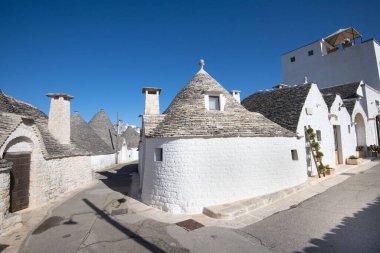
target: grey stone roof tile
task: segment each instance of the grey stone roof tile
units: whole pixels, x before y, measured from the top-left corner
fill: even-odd
[[[139,143],[140,139],[140,134],[136,131],[137,130],[131,127],[129,127],[123,132],[122,137],[124,137],[126,140],[128,150],[129,149],[134,148],[138,148]]]
[[[116,144],[116,131],[113,125],[108,116],[102,108],[98,113],[94,115],[94,117],[90,120],[89,125],[102,140],[110,147],[114,150],[116,150],[117,149]]]
[[[295,133],[296,132],[301,112],[312,84],[302,84],[304,85],[289,86],[279,89],[275,89],[267,91],[259,91],[249,96],[242,101],[242,105],[249,111],[260,113],[269,119],[283,127]]]
[[[71,141],[75,143],[79,147],[90,152],[92,155],[111,154],[115,151],[105,143],[95,132],[81,116],[77,111],[71,118]]]
[[[349,83],[338,85],[331,87],[320,89],[321,93],[326,94],[338,94],[340,95],[342,99],[346,99],[357,98],[358,96],[357,91],[360,85],[360,82],[352,82],[354,83]]]
[[[269,120],[259,113],[251,112],[247,110],[234,99],[230,93],[223,88],[220,84],[204,71],[199,71],[190,81],[176,96],[163,115],[143,115],[144,132],[146,137],[209,137],[259,137],[284,136],[289,137],[296,135]],[[204,94],[209,92],[214,93],[223,94],[226,100],[224,111],[210,111],[205,108]]]

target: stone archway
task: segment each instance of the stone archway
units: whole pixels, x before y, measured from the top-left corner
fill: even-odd
[[[357,142],[357,146],[366,146],[366,133],[364,117],[359,113],[358,112],[355,116],[355,129]]]
[[[9,212],[13,213],[24,209],[29,206],[29,194],[30,174],[32,146],[32,142],[29,138],[25,137],[17,137],[8,143],[4,153],[3,158],[9,162],[13,163],[12,167],[10,171],[10,175],[9,202],[10,200]]]

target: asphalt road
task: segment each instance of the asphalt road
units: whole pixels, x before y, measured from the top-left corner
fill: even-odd
[[[240,229],[233,229],[217,227],[202,227],[194,230],[188,231],[177,225],[164,223],[149,219],[137,213],[112,214],[112,209],[122,204],[124,194],[134,194],[132,177],[136,177],[135,167],[131,166],[112,172],[106,172],[101,175],[102,181],[95,186],[76,195],[53,210],[50,216],[40,226],[36,228],[23,245],[20,252],[25,253],[78,252],[82,253],[101,252],[261,252],[380,252],[380,165],[357,175],[354,175],[342,183],[287,210],[275,214],[261,221]]]

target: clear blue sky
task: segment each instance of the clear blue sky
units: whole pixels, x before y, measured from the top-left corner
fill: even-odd
[[[0,0],[0,87],[5,93],[30,103],[48,113],[49,101],[45,94],[49,92],[68,93],[76,97],[72,102],[72,111],[78,110],[87,121],[103,107],[114,121],[118,110],[121,119],[132,124],[141,125],[139,116],[144,110],[144,98],[140,88],[147,86],[161,87],[161,112],[165,109],[178,91],[187,83],[198,70],[198,59],[205,58],[206,70],[228,90],[234,89],[241,90],[243,98],[260,89],[269,88],[282,81],[280,58],[281,54],[325,36],[340,28],[353,26],[367,38],[380,38],[379,19],[380,1],[215,1],[90,1],[48,0],[44,1]]]

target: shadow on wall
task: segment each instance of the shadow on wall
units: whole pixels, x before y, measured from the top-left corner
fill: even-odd
[[[346,217],[342,220],[341,224],[337,226],[328,233],[325,234],[322,239],[313,238],[309,242],[315,245],[304,249],[303,252],[309,253],[322,252],[364,252],[368,253],[373,252],[380,252],[380,195],[374,202],[370,203],[367,207],[355,213],[353,217]]]
[[[99,178],[101,182],[114,191],[116,191],[135,199],[140,201],[139,185],[138,164],[136,163],[130,163],[132,164],[127,164],[116,170],[96,172],[103,177]]]

